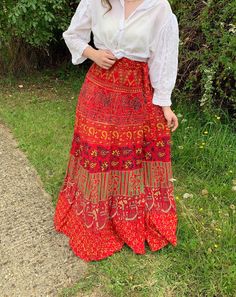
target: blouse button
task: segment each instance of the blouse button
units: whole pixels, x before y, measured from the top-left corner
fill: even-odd
[[[120,21],[119,26],[119,30],[123,30],[124,26],[122,21]]]

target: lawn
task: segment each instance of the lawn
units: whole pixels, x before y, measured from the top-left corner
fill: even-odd
[[[60,296],[75,296],[82,292],[101,290],[106,296],[133,297],[139,296],[156,297],[190,297],[205,296],[210,297],[235,296],[236,288],[235,226],[236,182],[236,123],[220,110],[213,110],[211,116],[205,116],[195,104],[187,104],[177,99],[171,107],[179,118],[179,127],[172,135],[173,144],[172,149],[172,160],[178,217],[178,243],[176,247],[168,246],[156,252],[150,252],[147,245],[147,253],[143,255],[135,255],[127,245],[121,251],[106,259],[100,261],[88,263],[88,271],[84,278],[72,287],[63,289]],[[72,72],[64,70],[38,72],[28,77],[14,78],[1,78],[0,83],[0,121],[9,126],[19,143],[19,147],[25,152],[29,159],[40,175],[46,190],[52,197],[52,202],[55,207],[58,192],[64,176],[68,159],[73,130],[74,119],[78,93],[84,78],[85,70],[83,69]]]

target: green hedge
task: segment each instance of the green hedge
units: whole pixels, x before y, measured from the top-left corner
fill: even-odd
[[[47,63],[51,55],[53,58],[59,42],[63,46],[63,42],[61,36],[62,31],[68,26],[69,21],[79,2],[79,0],[70,1],[66,0],[2,0],[0,4],[0,49],[2,54],[0,57],[0,71],[5,72],[19,72],[33,68],[37,68],[44,61]]]
[[[235,61],[236,43],[235,35],[236,31],[236,2],[229,0],[210,0],[206,1],[186,0],[170,0],[173,10],[177,16],[180,28],[180,48],[179,71],[174,96],[177,101],[190,101],[198,104],[207,114],[217,108],[228,111],[235,116],[236,108],[235,83],[236,65]],[[53,61],[61,47],[65,49],[64,55],[66,55],[70,64],[70,56],[61,37],[61,33],[67,27],[79,1],[56,0],[3,0],[0,5],[0,48],[1,52],[0,65],[2,72],[30,70],[32,67],[36,68],[49,60]]]
[[[180,58],[177,100],[188,100],[191,102],[197,102],[202,110],[210,113],[216,108],[221,108],[226,111],[235,116],[236,108],[236,94],[235,89],[236,67],[235,59],[236,47],[236,2],[229,0],[215,0],[201,1],[179,0],[172,0],[171,2],[173,9],[178,17],[180,29]]]

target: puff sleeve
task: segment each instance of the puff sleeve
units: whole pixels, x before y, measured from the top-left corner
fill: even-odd
[[[72,58],[72,64],[76,65],[84,62],[87,58],[81,55],[86,47],[87,47],[90,40],[91,28],[91,6],[89,0],[81,0],[77,7],[76,11],[71,20],[71,22],[68,28],[62,35],[69,50],[71,54]]]
[[[171,98],[171,94],[174,88],[176,82],[178,67],[179,41],[179,30],[177,18],[175,14],[172,11],[168,16],[166,21],[160,30],[156,41],[154,49],[148,61],[149,67],[150,80],[153,88],[154,88],[154,94],[152,100],[153,104],[163,106],[171,106],[172,103]]]

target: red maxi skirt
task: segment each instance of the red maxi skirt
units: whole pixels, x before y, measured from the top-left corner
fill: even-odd
[[[176,232],[177,222],[176,207],[174,198],[171,161],[171,133],[161,107],[152,103],[153,89],[150,82],[147,62],[134,61],[125,57],[116,61],[114,65],[108,70],[104,69],[93,63],[87,73],[78,97],[74,127],[74,131],[66,174],[59,193],[54,218],[55,229],[69,237],[69,244],[74,253],[86,262],[105,258],[122,249],[123,245],[127,244],[136,254],[145,254],[145,240],[152,251],[156,251],[170,243],[175,247],[177,243]]]

